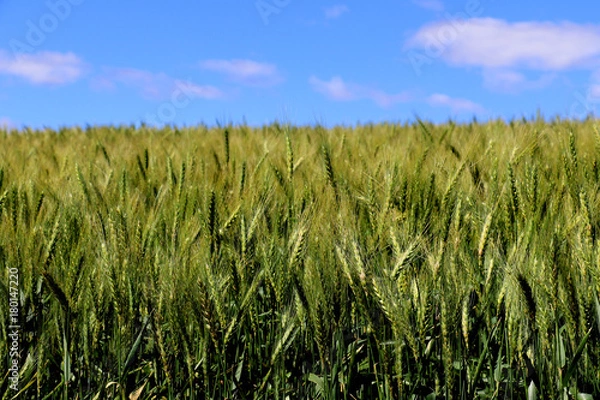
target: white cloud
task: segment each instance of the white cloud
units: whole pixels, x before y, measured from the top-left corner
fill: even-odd
[[[449,96],[445,94],[436,93],[429,96],[426,101],[432,106],[441,107],[445,107],[450,108],[452,112],[456,114],[469,113],[484,113],[485,111],[484,107],[472,101],[466,99],[460,98],[454,98]]]
[[[442,1],[440,0],[412,0],[413,3],[422,8],[433,11],[438,12],[440,12],[444,10],[444,5]]]
[[[334,19],[338,18],[343,14],[349,12],[349,8],[345,5],[335,5],[324,9],[325,17],[328,19]]]
[[[323,81],[314,76],[309,77],[309,82],[313,89],[318,92],[333,100],[342,101],[347,101],[356,100],[357,98],[356,94],[351,91],[344,82],[339,76],[334,77],[329,81]]]
[[[556,73],[547,73],[543,74],[537,79],[528,79],[524,73],[509,69],[484,69],[483,72],[484,86],[494,91],[508,93],[517,93],[524,90],[539,89],[547,86],[553,82],[556,77]]]
[[[176,80],[175,84],[182,89],[183,92],[189,95],[193,98],[213,99],[217,99],[226,97],[225,93],[219,89],[213,86],[209,85],[197,85],[189,81],[182,81]]]
[[[93,80],[92,86],[97,89],[104,89],[113,90],[119,85],[123,85],[135,89],[144,97],[148,99],[167,99],[178,89],[185,89],[191,97],[207,99],[215,99],[225,97],[225,94],[219,89],[210,85],[197,85],[189,81],[183,82],[172,77],[164,73],[154,73],[149,71],[131,68],[105,68],[104,73]]]
[[[277,68],[274,64],[257,62],[252,60],[242,59],[222,60],[213,60],[200,61],[200,67],[204,69],[224,74],[231,80],[249,86],[273,86],[283,81]]]
[[[453,20],[438,22],[423,26],[407,41],[406,48],[421,49],[428,58],[441,58],[450,64],[460,66],[478,66],[486,68],[506,68],[523,67],[532,69],[554,71],[563,70],[574,67],[588,67],[600,61],[600,25],[587,25],[568,22],[555,23],[551,22],[519,22],[513,23],[498,19],[488,18],[474,18],[463,20]]]
[[[309,83],[314,90],[319,93],[332,100],[339,101],[351,101],[363,99],[367,99],[372,101],[382,107],[388,107],[396,103],[409,101],[411,96],[406,92],[395,94],[389,94],[381,90],[367,86],[350,83],[346,83],[340,76],[335,76],[328,81],[322,80],[312,75],[309,79]]]
[[[17,57],[12,57],[5,52],[0,50],[0,74],[16,76],[34,84],[42,85],[46,84],[51,85],[60,85],[72,83],[76,81],[82,77],[86,69],[85,63],[76,55],[72,53],[64,53],[47,51],[30,54],[21,54]]]
[[[499,69],[484,70],[484,81],[487,86],[498,87],[513,87],[518,85],[522,85],[526,80],[525,74],[513,70]]]

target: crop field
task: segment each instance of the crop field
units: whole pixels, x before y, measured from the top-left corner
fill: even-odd
[[[581,122],[529,120],[434,124],[425,122],[327,127],[290,125],[197,127],[95,126],[40,130],[0,131],[0,350],[4,372],[0,377],[0,399],[524,399],[591,399],[600,397],[600,123],[591,118]]]

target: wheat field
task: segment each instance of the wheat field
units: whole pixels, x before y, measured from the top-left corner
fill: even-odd
[[[94,126],[0,132],[0,289],[3,299],[10,299],[9,274],[18,272],[19,357],[17,390],[11,387],[10,372],[0,376],[1,399],[475,399],[588,399],[600,397],[600,124],[591,118],[582,122],[527,120],[434,124],[425,121],[332,127],[273,124],[261,127],[238,125],[207,127]],[[10,347],[9,300],[0,302],[0,352],[8,371]]]

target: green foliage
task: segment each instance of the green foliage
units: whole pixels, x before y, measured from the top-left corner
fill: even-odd
[[[276,399],[435,398],[588,398],[600,396],[600,186],[599,182],[600,134],[594,121],[522,121],[435,125],[420,120],[411,125],[374,124],[331,128],[300,126],[162,128],[114,126],[16,132],[0,135],[0,293],[7,299],[9,268],[19,270],[20,354],[20,398]],[[13,398],[6,374],[0,377],[0,399]],[[0,349],[8,347],[7,317],[0,321]],[[8,302],[0,301],[0,315],[9,316]]]

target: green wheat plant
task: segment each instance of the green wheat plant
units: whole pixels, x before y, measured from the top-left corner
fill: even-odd
[[[0,374],[0,399],[362,399],[477,399],[534,398],[587,399],[600,397],[600,125],[593,118],[580,122],[538,119],[437,125],[425,121],[328,127],[274,124],[257,127],[242,125],[207,127],[94,126],[0,132],[0,352],[6,371],[9,366],[9,271],[18,271],[19,349],[19,390],[10,387],[9,373]]]

